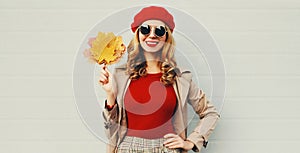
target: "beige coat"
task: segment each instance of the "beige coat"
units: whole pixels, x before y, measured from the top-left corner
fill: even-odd
[[[175,132],[184,139],[188,140],[194,143],[196,146],[192,149],[196,152],[200,152],[203,145],[207,140],[210,135],[214,129],[219,116],[214,106],[208,101],[206,99],[204,92],[197,87],[192,81],[192,75],[190,71],[186,70],[180,70],[181,74],[176,79],[176,83],[172,84],[174,89],[177,97],[178,102],[178,106],[175,113],[173,117],[173,123]],[[117,105],[115,105],[113,109],[109,111],[106,109],[103,110],[103,115],[105,122],[106,135],[109,139],[109,143],[107,146],[107,153],[112,153],[116,151],[116,146],[119,145],[126,134],[127,130],[126,115],[125,111],[123,108],[123,102],[124,94],[128,87],[130,82],[129,76],[125,74],[126,67],[124,65],[116,68],[115,72],[113,76],[114,88],[116,89],[117,101]],[[188,102],[199,116],[200,119],[197,125],[191,134],[188,137],[186,132],[187,124],[187,106]]]

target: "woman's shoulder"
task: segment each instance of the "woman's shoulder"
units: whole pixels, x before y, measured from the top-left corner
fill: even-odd
[[[185,78],[183,79],[190,81],[192,78],[192,74],[191,70],[185,67],[178,67],[177,65],[177,70],[178,68],[179,72],[177,76],[181,78]]]

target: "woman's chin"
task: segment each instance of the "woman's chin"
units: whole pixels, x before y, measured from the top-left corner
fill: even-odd
[[[146,44],[142,45],[144,44],[141,45],[144,50],[144,51],[148,52],[153,53],[157,52],[161,50],[162,46],[157,45],[152,47],[153,46],[149,46]]]

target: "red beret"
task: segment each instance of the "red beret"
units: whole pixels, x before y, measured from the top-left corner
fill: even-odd
[[[175,27],[175,23],[174,22],[173,17],[165,8],[156,6],[152,6],[144,8],[140,11],[140,12],[135,15],[133,23],[131,24],[131,28],[134,33],[138,27],[144,22],[147,20],[155,19],[163,21],[166,25],[167,24],[171,31],[172,32]]]

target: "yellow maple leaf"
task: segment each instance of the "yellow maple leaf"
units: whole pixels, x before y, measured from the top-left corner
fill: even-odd
[[[115,36],[112,32],[108,33],[99,32],[97,36],[91,43],[91,48],[87,51],[90,51],[90,57],[92,61],[96,61],[99,64],[112,64],[118,61],[118,59],[122,56],[126,49],[126,47],[124,44],[121,36]]]

